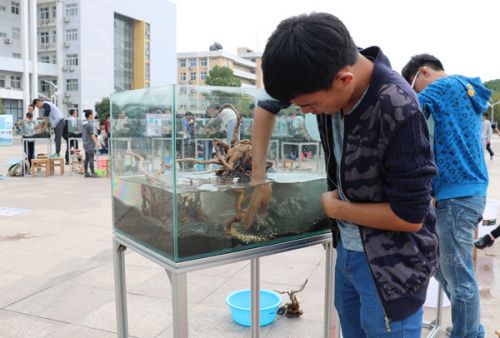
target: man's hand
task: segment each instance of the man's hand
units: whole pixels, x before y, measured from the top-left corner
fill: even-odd
[[[322,194],[321,199],[321,204],[323,209],[325,213],[329,218],[336,219],[338,218],[338,210],[341,202],[340,196],[338,190],[332,190],[334,191],[329,191]]]
[[[272,195],[272,190],[271,183],[262,183],[264,184],[255,185],[254,188],[247,211],[245,214],[243,222],[243,227],[245,230],[249,229],[252,225],[256,214],[262,214],[266,212],[270,202]]]

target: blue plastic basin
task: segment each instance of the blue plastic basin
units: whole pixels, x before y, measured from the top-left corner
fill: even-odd
[[[226,303],[229,305],[232,317],[235,322],[240,325],[250,327],[251,325],[251,295],[250,288],[233,292],[226,297]],[[260,290],[260,326],[264,326],[273,322],[276,317],[277,311],[282,301],[281,295],[275,292],[268,290]]]

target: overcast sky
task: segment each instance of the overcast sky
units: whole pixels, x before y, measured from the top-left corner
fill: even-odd
[[[380,46],[391,61],[393,68],[399,72],[412,55],[426,52],[434,55],[440,59],[449,74],[462,74],[468,76],[479,76],[485,81],[500,78],[500,0],[359,0],[245,0],[172,0],[177,6],[177,52],[183,52],[207,50],[214,41],[220,42],[226,51],[235,54],[237,46],[245,46],[258,51],[263,51],[267,39],[280,21],[290,16],[314,11],[333,13],[345,23],[357,45],[363,47],[374,45]]]

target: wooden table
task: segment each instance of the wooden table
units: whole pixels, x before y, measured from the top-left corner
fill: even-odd
[[[55,174],[55,170],[56,162],[58,162],[58,164],[56,164],[60,166],[60,172],[61,176],[64,175],[64,158],[61,157],[57,158],[49,158],[50,168],[50,174],[53,175]]]
[[[32,159],[31,164],[32,164],[31,173],[34,178],[36,170],[36,169],[40,168],[44,168],[45,170],[45,176],[48,177],[49,175],[50,166],[49,163],[49,159],[47,158],[42,158],[38,159]]]

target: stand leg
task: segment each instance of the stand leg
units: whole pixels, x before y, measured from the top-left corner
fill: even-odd
[[[332,245],[330,241],[325,244],[325,283],[324,316],[324,337],[326,338],[331,337],[333,333],[335,338],[340,338],[340,325],[337,316],[334,317],[333,314],[337,312],[334,311],[334,294],[333,265],[333,254]]]
[[[188,336],[187,290],[187,277],[185,273],[179,274],[171,273],[167,271],[167,274],[170,280],[172,287],[172,298],[173,318],[173,322],[174,338],[187,338]]]
[[[128,325],[127,310],[126,287],[124,253],[126,247],[120,244],[113,238],[113,256],[114,272],[115,292],[115,296],[117,323],[118,337],[123,338],[128,338]]]
[[[252,338],[259,338],[260,334],[260,258],[252,258],[251,261],[251,299],[252,333]]]

